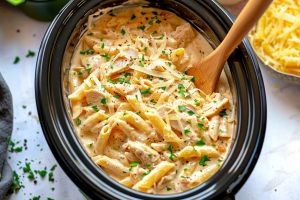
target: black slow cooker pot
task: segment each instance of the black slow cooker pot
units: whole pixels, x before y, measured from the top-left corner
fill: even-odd
[[[236,108],[237,123],[235,137],[230,154],[219,171],[207,181],[199,186],[183,193],[167,195],[155,195],[138,192],[123,186],[115,181],[98,167],[93,162],[87,155],[74,134],[73,127],[69,111],[69,106],[64,90],[66,86],[64,80],[67,70],[63,67],[63,63],[68,61],[67,52],[73,44],[70,38],[74,39],[89,15],[99,8],[115,6],[123,2],[119,0],[76,0],[68,3],[49,26],[41,45],[37,63],[35,86],[38,111],[41,124],[48,143],[52,151],[62,168],[80,189],[93,199],[184,199],[233,199],[235,194],[241,187],[249,176],[255,165],[262,147],[266,125],[266,100],[263,81],[257,60],[247,40],[243,41],[228,60],[228,65],[225,69],[237,109]],[[149,6],[171,11],[188,21],[198,30],[207,37],[214,47],[220,43],[233,23],[232,17],[218,4],[213,0],[151,0]]]

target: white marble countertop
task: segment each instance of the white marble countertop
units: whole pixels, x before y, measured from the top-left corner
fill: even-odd
[[[54,182],[48,181],[48,177],[43,179],[36,175],[37,185],[27,179],[27,175],[22,175],[23,171],[21,167],[25,166],[26,159],[32,161],[31,168],[39,170],[47,166],[48,168],[57,163],[50,150],[45,140],[38,120],[35,102],[34,85],[36,54],[34,57],[26,58],[27,50],[31,50],[37,53],[43,35],[46,30],[48,23],[39,22],[29,18],[19,11],[0,2],[0,70],[12,92],[14,108],[14,128],[12,138],[14,142],[20,141],[19,146],[23,146],[25,138],[27,142],[28,149],[18,153],[9,153],[9,162],[12,168],[20,174],[20,179],[24,186],[18,193],[10,195],[7,199],[16,200],[30,199],[35,196],[41,196],[41,200],[46,199],[49,197],[53,199],[68,199],[77,200],[84,199],[78,189],[66,175],[58,165],[54,172]],[[246,183],[236,196],[238,200],[254,200],[262,199],[266,200],[281,199],[299,199],[300,193],[300,97],[300,86],[289,84],[277,79],[272,78],[268,73],[262,70],[266,88],[268,111],[268,119],[266,135],[263,149],[258,162],[252,174]],[[20,62],[17,64],[13,64],[16,55],[20,57]]]

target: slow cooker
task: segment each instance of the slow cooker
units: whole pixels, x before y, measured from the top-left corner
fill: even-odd
[[[87,17],[98,9],[119,5],[126,1],[120,0],[75,0],[69,2],[60,12],[50,25],[43,39],[38,56],[35,83],[36,100],[40,120],[47,142],[60,165],[66,173],[81,190],[93,199],[158,199],[162,200],[177,199],[234,199],[234,196],[246,181],[255,166],[261,150],[264,138],[266,126],[266,97],[262,77],[256,57],[247,40],[243,41],[230,57],[224,71],[228,79],[236,107],[237,122],[234,141],[227,159],[217,173],[206,182],[192,189],[182,193],[166,195],[160,195],[148,194],[132,190],[116,182],[97,166],[93,162],[87,155],[74,134],[73,127],[69,111],[69,106],[65,90],[67,86],[65,80],[67,70],[64,64],[70,62],[70,50],[84,25]],[[233,17],[215,1],[211,0],[153,0],[149,1],[132,1],[126,6],[135,6],[139,5],[155,7],[173,12],[190,23],[207,38],[213,47],[217,46],[223,39],[233,23]]]

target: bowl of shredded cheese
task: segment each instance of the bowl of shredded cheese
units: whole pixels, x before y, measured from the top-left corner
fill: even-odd
[[[300,12],[300,2],[293,0],[275,0],[261,18],[254,29],[250,32],[249,37],[250,42],[257,55],[260,59],[262,65],[276,77],[290,81],[288,82],[300,83]]]

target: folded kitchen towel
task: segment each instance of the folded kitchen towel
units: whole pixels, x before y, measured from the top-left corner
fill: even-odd
[[[13,116],[12,97],[7,85],[4,80],[0,72],[0,199],[3,199],[8,190],[9,189],[12,182],[12,172],[6,160],[7,155],[8,141],[11,135],[13,126]]]

